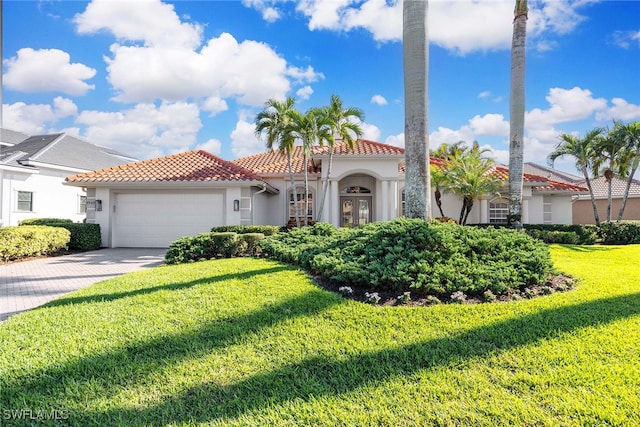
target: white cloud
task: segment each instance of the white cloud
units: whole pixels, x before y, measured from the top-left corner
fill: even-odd
[[[362,139],[370,140],[375,141],[379,141],[381,134],[380,129],[375,125],[364,122],[360,122],[359,124],[361,128],[363,133],[362,135]]]
[[[596,119],[599,121],[612,120],[631,121],[640,119],[640,105],[630,104],[625,100],[621,98],[614,98],[610,101],[614,105],[609,107],[603,111],[596,113]]]
[[[199,110],[196,105],[183,102],[175,103],[162,103],[159,107],[152,104],[138,104],[134,108],[118,112],[84,111],[77,117],[76,122],[86,126],[84,137],[93,143],[110,147],[138,158],[146,158],[189,150],[196,142],[197,134],[202,125],[199,116]]]
[[[235,128],[230,134],[232,143],[231,151],[237,158],[249,156],[255,154],[261,153],[265,151],[265,142],[263,141],[255,135],[255,123],[247,121],[248,113],[242,111]]]
[[[215,96],[206,98],[202,105],[202,109],[210,112],[210,117],[214,116],[221,112],[228,110],[228,106],[225,100]]]
[[[430,0],[429,5],[428,27],[430,42],[458,54],[462,55],[475,51],[486,51],[510,48],[514,2],[491,0]],[[370,0],[359,1],[343,0],[304,0],[297,3],[296,10],[302,13],[308,20],[308,29],[313,30],[328,30],[340,32],[363,29],[371,34],[374,40],[382,42],[402,40],[402,1]],[[556,0],[543,0],[529,3],[528,38],[534,48],[544,50],[552,49],[556,42],[543,38],[550,34],[564,35],[572,31],[585,19],[578,11],[597,0],[573,0],[560,2]],[[244,5],[262,11],[267,8],[276,9],[283,7],[287,3],[276,0],[245,0]]]
[[[386,105],[388,104],[387,100],[381,95],[377,94],[373,96],[372,97],[370,102],[377,105],[382,106]]]
[[[253,8],[257,10],[261,13],[263,19],[268,22],[272,23],[276,21],[281,18],[281,13],[274,7],[270,6],[268,1],[262,0],[242,0],[243,5]]]
[[[75,96],[84,95],[96,86],[85,83],[96,75],[96,70],[80,63],[72,63],[68,53],[58,49],[45,49],[35,50],[31,48],[23,48],[17,51],[17,56],[3,61],[8,71],[3,76],[3,84],[5,88],[28,93],[51,92],[58,92]]]
[[[215,155],[219,155],[221,151],[222,145],[221,141],[220,141],[216,139],[210,139],[204,143],[200,144],[193,148],[195,150],[203,150]]]
[[[591,90],[575,87],[571,89],[553,88],[549,89],[549,94],[546,98],[550,105],[550,109],[544,110],[537,108],[530,111],[525,114],[525,124],[529,130],[543,130],[548,129],[554,125],[559,123],[576,121],[585,119],[591,116],[596,112],[605,109],[608,102],[603,98],[594,98]]]
[[[405,144],[405,140],[404,133],[401,133],[397,135],[392,135],[386,138],[385,143],[391,145],[399,147],[404,148]]]
[[[201,43],[202,29],[200,25],[183,23],[175,12],[173,5],[163,3],[158,0],[139,0],[131,2],[104,0],[93,0],[87,7],[84,12],[75,16],[74,20],[79,34],[93,34],[104,30],[111,33],[120,40],[141,41],[147,46],[170,46],[180,48],[194,49]]]
[[[613,33],[612,38],[612,43],[624,49],[628,49],[640,47],[640,30],[636,31],[617,31]]]
[[[314,91],[313,91],[312,87],[307,85],[301,88],[296,91],[296,95],[299,99],[304,100],[309,99],[311,95],[312,95]]]
[[[40,134],[48,132],[48,126],[55,124],[60,119],[77,115],[77,107],[71,100],[61,97],[56,97],[53,101],[53,105],[45,104],[27,104],[23,102],[17,102],[13,104],[3,104],[3,127],[29,134]]]
[[[492,96],[492,93],[489,91],[483,91],[478,94],[478,98],[488,98]]]

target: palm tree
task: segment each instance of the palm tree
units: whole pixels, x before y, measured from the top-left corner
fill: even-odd
[[[305,225],[308,225],[308,201],[309,191],[308,168],[308,159],[312,153],[313,146],[317,143],[322,146],[327,141],[331,139],[330,131],[326,119],[319,109],[309,109],[305,115],[293,110],[292,119],[292,131],[295,137],[301,141],[303,154],[304,182],[305,195],[304,198],[305,213],[304,220]]]
[[[442,195],[442,190],[445,189],[448,182],[448,176],[446,172],[442,169],[434,164],[430,164],[430,170],[431,184],[435,189],[435,198],[436,204],[439,210],[441,218],[444,218],[445,216],[442,209],[442,203],[441,199]]]
[[[465,225],[474,204],[475,199],[483,195],[492,194],[498,194],[498,190],[502,187],[503,183],[499,178],[490,173],[495,164],[492,159],[483,157],[483,153],[487,150],[479,150],[476,143],[472,149],[464,151],[445,162],[448,178],[448,189],[462,197],[463,201],[459,219],[460,225]]]
[[[625,142],[624,154],[626,163],[628,163],[630,170],[626,182],[625,191],[617,220],[619,223],[622,219],[631,185],[636,171],[640,163],[640,122],[637,121],[626,124],[620,124],[617,131]]]
[[[431,191],[429,159],[428,110],[428,62],[429,58],[428,49],[428,0],[413,0],[403,2],[403,56],[404,78],[405,116],[405,157],[406,179],[405,197],[406,205],[406,216],[411,218],[431,219]]]
[[[466,142],[462,140],[452,144],[441,143],[438,148],[430,151],[430,157],[434,157],[439,158],[444,160],[449,159],[457,155],[466,149]]]
[[[599,176],[601,167],[605,164],[605,169],[603,174],[607,183],[608,200],[607,211],[607,222],[611,222],[612,198],[612,189],[613,179],[616,175],[621,176],[626,176],[627,164],[625,156],[625,140],[621,136],[620,132],[615,131],[621,125],[614,121],[614,129],[607,131],[606,135],[598,139],[595,149],[596,155],[593,162],[593,171],[595,176]]]
[[[510,113],[510,138],[509,161],[509,210],[508,223],[519,231],[522,227],[522,202],[523,180],[523,142],[525,107],[525,67],[526,23],[528,15],[527,0],[516,0],[514,14],[511,59]]]
[[[354,107],[343,107],[340,97],[336,95],[331,95],[330,105],[321,109],[319,114],[323,123],[329,128],[330,134],[330,138],[326,140],[329,146],[329,159],[327,171],[323,184],[323,193],[320,204],[319,210],[318,221],[321,221],[327,194],[332,167],[333,155],[336,139],[340,139],[347,144],[352,150],[356,140],[362,136],[363,132],[356,120],[362,121],[364,117],[363,111]]]
[[[265,104],[264,110],[257,114],[255,121],[255,132],[259,137],[265,134],[267,147],[269,150],[273,150],[276,143],[278,144],[278,149],[287,154],[288,167],[293,194],[296,225],[298,228],[300,224],[298,205],[298,200],[291,160],[291,153],[294,147],[295,135],[293,134],[292,119],[295,111],[294,107],[295,101],[293,97],[288,97],[283,103],[274,99],[269,99]]]
[[[570,156],[574,157],[576,168],[582,172],[588,189],[590,194],[595,221],[597,226],[601,225],[591,181],[589,177],[589,172],[593,165],[593,160],[595,156],[595,147],[596,143],[603,133],[603,129],[597,128],[590,131],[582,138],[577,137],[569,134],[562,134],[558,137],[562,140],[548,157],[550,165],[553,166],[554,161],[559,157]]]

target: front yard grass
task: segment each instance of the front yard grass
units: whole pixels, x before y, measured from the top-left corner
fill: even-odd
[[[0,415],[3,425],[47,424],[94,425],[382,425],[396,426],[449,425],[640,425],[640,281],[638,273],[639,245],[619,247],[583,246],[551,246],[555,267],[579,279],[576,290],[533,299],[496,304],[378,307],[355,302],[318,288],[302,270],[265,259],[227,259],[153,269],[102,282],[0,324]],[[27,419],[51,413],[68,419],[53,421]]]

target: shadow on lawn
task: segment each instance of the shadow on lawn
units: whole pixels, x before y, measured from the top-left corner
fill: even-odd
[[[83,296],[73,296],[60,298],[38,308],[47,308],[65,305],[75,304],[107,302],[124,298],[148,294],[155,292],[169,290],[180,290],[204,284],[211,284],[232,279],[246,280],[258,275],[275,273],[287,270],[293,270],[291,266],[283,265],[257,270],[251,270],[241,273],[230,273],[222,275],[217,275],[186,282],[166,284],[162,285],[122,292],[118,292],[103,294],[98,294]]]
[[[471,358],[488,356],[492,351],[503,351],[559,336],[583,328],[608,324],[640,313],[640,292],[546,310],[476,328],[450,337],[433,339],[392,349],[360,353],[340,362],[319,355],[295,364],[285,365],[278,369],[253,376],[229,386],[220,386],[210,383],[188,389],[164,399],[156,405],[141,409],[118,408],[83,412],[73,416],[74,421],[102,425],[122,424],[127,425],[205,422],[238,417],[246,413],[297,399],[304,399],[325,395],[338,395],[368,385],[415,373],[421,370],[454,364]],[[240,326],[232,330],[226,322],[210,323],[193,333],[161,338],[109,354],[89,357],[37,375],[39,379],[7,384],[2,403],[3,407],[20,406],[20,393],[50,398],[63,403],[65,391],[60,381],[72,384],[98,382],[106,388],[99,393],[114,392],[125,385],[142,383],[151,370],[193,355],[189,342],[196,340],[207,344],[200,351],[204,354],[235,342],[243,335],[268,327],[293,316],[311,316],[341,302],[339,298],[320,291],[312,292],[228,321]],[[127,377],[128,372],[119,372],[123,364],[143,364],[145,372],[135,378]]]

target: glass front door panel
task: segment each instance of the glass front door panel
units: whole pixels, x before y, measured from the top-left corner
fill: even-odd
[[[342,227],[352,227],[354,226],[353,203],[353,199],[345,199],[342,203]]]
[[[358,222],[361,226],[361,224],[365,224],[369,222],[370,215],[369,210],[369,201],[366,199],[359,199],[358,202]]]

